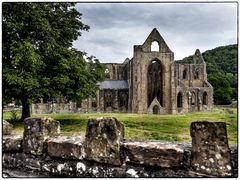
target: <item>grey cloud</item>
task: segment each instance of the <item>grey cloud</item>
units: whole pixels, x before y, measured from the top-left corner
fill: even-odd
[[[204,49],[211,47],[213,48],[219,45],[230,44],[236,43],[237,39],[237,3],[79,3],[76,7],[83,15],[83,22],[91,26],[90,32],[82,34],[84,36],[78,39],[83,43],[76,42],[74,43],[76,47],[86,49],[86,51],[94,53],[99,59],[104,61],[109,60],[113,62],[120,59],[124,59],[128,56],[132,57],[132,46],[135,44],[142,44],[148,35],[154,27],[158,28],[163,37],[175,54],[176,60],[192,54],[195,47],[200,47]]]

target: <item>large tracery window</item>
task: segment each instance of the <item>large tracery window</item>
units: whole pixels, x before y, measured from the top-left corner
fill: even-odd
[[[148,107],[154,99],[156,97],[162,107],[163,105],[163,67],[161,63],[157,60],[153,60],[151,64],[149,65],[148,70]]]

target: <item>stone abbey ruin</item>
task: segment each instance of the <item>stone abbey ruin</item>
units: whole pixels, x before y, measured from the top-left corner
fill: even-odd
[[[122,63],[103,63],[105,70],[106,77],[105,81],[99,83],[100,90],[97,93],[98,96],[74,103],[67,103],[63,101],[59,101],[55,103],[40,103],[32,105],[32,113],[53,113],[76,112],[120,112],[139,113],[162,114],[172,114],[185,113],[195,111],[204,111],[212,108],[213,104],[213,88],[207,79],[206,64],[199,50],[197,49],[194,55],[192,64],[180,64],[174,61],[174,54],[170,49],[156,28],[155,27],[142,45],[135,45],[133,51],[133,58],[128,58]],[[154,50],[151,48],[153,44],[158,44],[158,51]]]

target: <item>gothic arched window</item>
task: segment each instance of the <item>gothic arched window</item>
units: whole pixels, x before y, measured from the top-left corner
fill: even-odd
[[[177,107],[179,108],[183,107],[183,97],[181,92],[179,92],[177,96]]]
[[[196,101],[196,96],[194,92],[192,92],[191,95],[191,105],[195,105]]]
[[[183,74],[183,79],[187,79],[187,71],[188,70],[184,69]]]
[[[104,72],[105,73],[105,77],[107,78],[111,78],[110,77],[109,69],[107,67]]]
[[[208,103],[208,97],[207,92],[204,92],[203,95],[203,105],[207,105]]]
[[[151,45],[151,53],[152,51],[159,52],[160,51],[160,47],[158,42],[157,41],[153,41]]]
[[[194,75],[194,79],[199,79],[199,73],[198,69],[196,69]]]

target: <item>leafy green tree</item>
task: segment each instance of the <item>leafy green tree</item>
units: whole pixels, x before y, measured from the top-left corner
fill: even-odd
[[[2,5],[2,30],[3,44],[2,48],[3,72],[3,98],[5,103],[11,99],[20,100],[23,106],[21,120],[30,116],[30,104],[37,101],[41,98],[50,99],[59,97],[61,95],[65,96],[68,100],[84,99],[90,96],[94,96],[97,88],[96,82],[103,80],[104,76],[103,68],[95,57],[89,57],[87,61],[83,57],[85,54],[72,48],[72,42],[80,36],[82,31],[87,31],[89,27],[81,22],[81,18],[82,14],[77,11],[74,7],[75,3],[57,2],[53,3],[19,2],[4,2]]]
[[[219,104],[228,104],[232,102],[231,96],[233,92],[229,82],[225,76],[219,73],[218,74],[212,75],[208,78],[209,82],[212,84],[214,91],[214,103]]]

